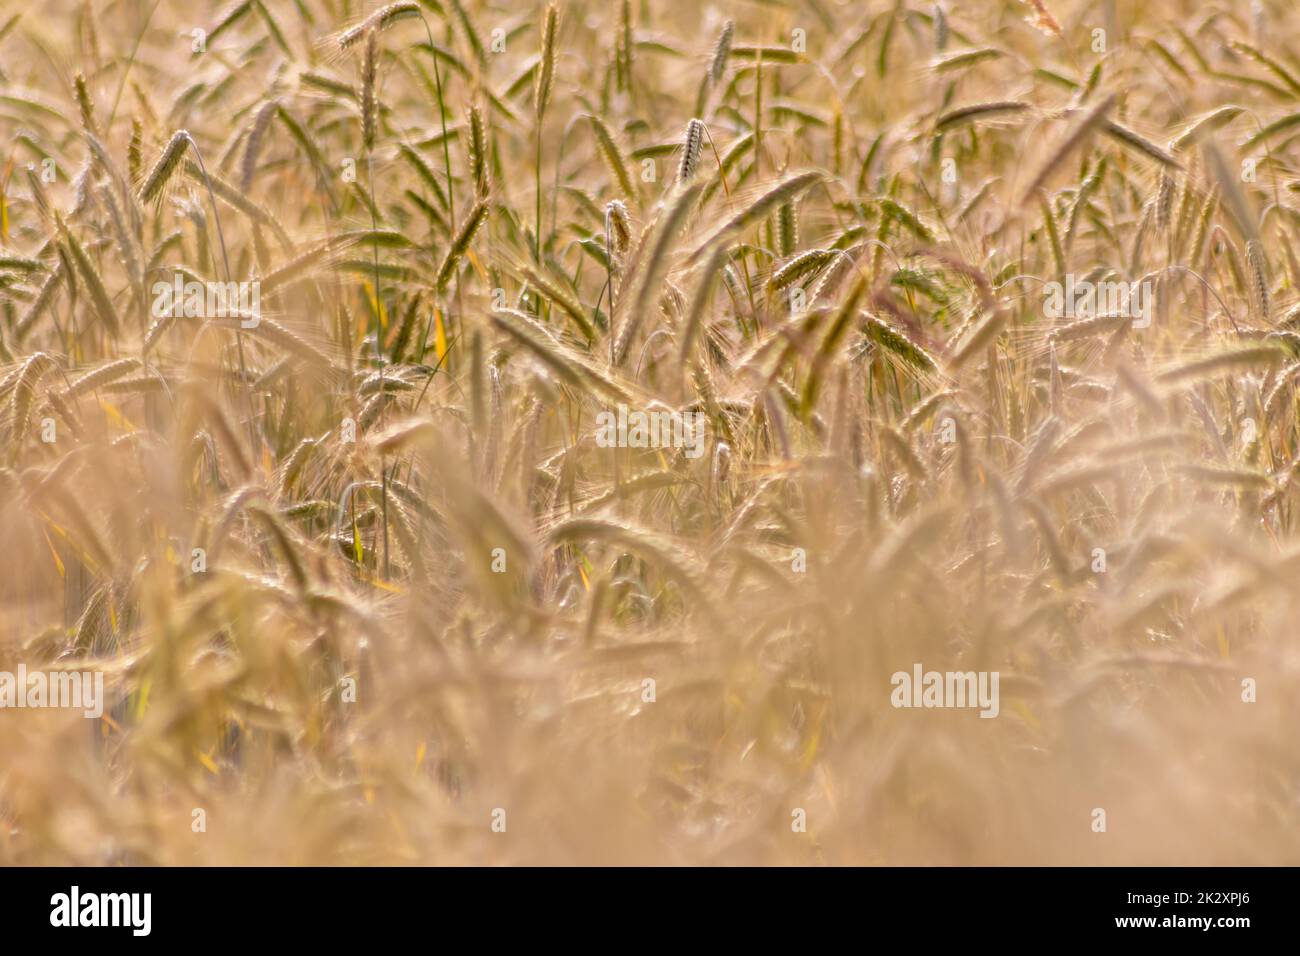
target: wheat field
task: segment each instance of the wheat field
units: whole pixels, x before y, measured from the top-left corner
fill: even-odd
[[[1300,864],[1300,538],[1295,480],[1300,473],[1300,34],[1288,2],[837,0],[521,4],[436,0],[369,6],[350,0],[54,0],[36,7],[5,0],[0,28],[0,671],[103,675],[103,713],[10,704],[0,711],[0,864],[535,865]],[[914,670],[998,675],[996,713],[897,705],[892,675]]]

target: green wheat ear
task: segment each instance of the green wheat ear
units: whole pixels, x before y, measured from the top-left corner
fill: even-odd
[[[151,168],[139,190],[139,199],[142,204],[148,204],[159,197],[178,168],[188,146],[192,141],[188,130],[180,129],[174,133]]]
[[[546,9],[541,27],[541,47],[534,88],[534,135],[536,143],[535,160],[535,210],[534,259],[540,263],[541,259],[543,224],[542,213],[543,203],[541,169],[542,157],[542,123],[553,90],[557,51],[557,39],[559,12],[557,7],[553,2]]]

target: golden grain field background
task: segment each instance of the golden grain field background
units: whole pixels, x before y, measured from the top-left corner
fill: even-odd
[[[103,673],[103,716],[54,707],[0,707],[0,864],[1271,864],[1300,862],[1300,556],[1295,479],[1300,470],[1300,34],[1289,2],[784,0],[518,3],[436,0],[369,6],[347,0],[54,0],[0,4],[0,672]],[[998,714],[893,706],[891,674],[927,670],[1000,674]],[[618,411],[702,421],[699,442],[602,440]],[[188,291],[227,282],[255,297],[231,307]],[[1085,287],[1132,292],[1093,309],[1074,299]],[[159,308],[172,288],[190,308]]]

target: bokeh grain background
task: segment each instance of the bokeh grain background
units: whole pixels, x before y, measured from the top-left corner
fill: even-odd
[[[562,2],[550,38],[543,5],[437,0],[375,8],[338,0],[52,2],[0,5],[0,668],[103,670],[112,705],[99,721],[65,710],[0,710],[0,862],[50,864],[563,864],[1296,863],[1300,858],[1296,505],[1297,227],[1300,37],[1288,3],[1151,2]],[[891,708],[889,675],[924,667],[1001,673],[1001,714]],[[705,413],[706,453],[598,446],[595,415],[619,404]],[[260,282],[261,322],[154,315],[152,284],[182,280]],[[1150,283],[1153,321],[1048,317],[1044,284],[1065,279]]]

